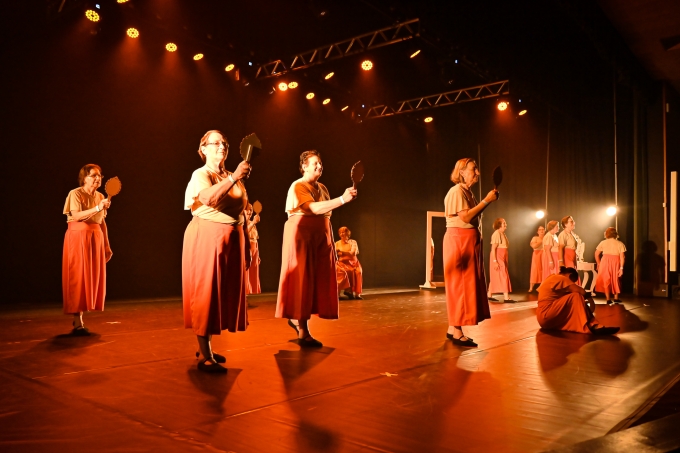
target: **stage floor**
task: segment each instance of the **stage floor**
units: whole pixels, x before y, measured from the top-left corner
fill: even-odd
[[[320,350],[301,350],[285,320],[274,318],[275,299],[273,295],[253,297],[248,332],[213,337],[214,349],[227,357],[227,375],[209,375],[196,370],[196,340],[191,331],[182,328],[181,300],[108,303],[105,312],[86,314],[86,324],[94,334],[88,338],[69,336],[71,318],[60,314],[60,305],[6,308],[0,312],[0,449],[4,451],[98,451],[369,452],[489,451],[540,452],[595,438],[627,424],[680,373],[680,301],[627,297],[623,306],[607,306],[599,299],[596,314],[603,324],[623,327],[615,338],[541,332],[535,318],[535,296],[514,293],[519,304],[491,304],[492,318],[466,331],[480,346],[476,349],[455,347],[445,337],[447,325],[444,292],[411,291],[397,292],[367,291],[364,301],[341,301],[339,321],[311,320],[312,333],[326,345]]]

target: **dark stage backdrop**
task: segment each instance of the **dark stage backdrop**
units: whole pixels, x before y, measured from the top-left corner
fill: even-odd
[[[265,147],[247,183],[249,197],[264,204],[260,229],[262,291],[277,291],[286,193],[291,182],[299,177],[298,156],[304,149],[320,149],[325,168],[322,180],[335,198],[350,184],[349,169],[359,158],[366,163],[366,177],[356,201],[332,213],[334,230],[347,225],[359,243],[366,287],[419,285],[424,282],[426,210],[443,211],[443,199],[451,185],[449,176],[456,159],[481,154],[482,195],[491,189],[490,175],[494,165],[502,165],[506,176],[500,201],[486,210],[483,225],[487,268],[492,221],[497,217],[507,218],[511,276],[515,290],[526,291],[531,257],[530,240],[540,222],[533,214],[545,206],[546,149],[550,132],[550,186],[547,221],[573,214],[589,260],[606,227],[614,222],[603,213],[613,201],[613,169],[610,82],[595,71],[582,109],[568,114],[536,104],[527,116],[498,112],[492,100],[439,109],[431,125],[399,116],[358,123],[334,110],[299,97],[270,96],[252,86],[247,87],[226,76],[222,68],[194,62],[133,40],[100,42],[77,24],[64,21],[16,46],[3,48],[2,134],[3,260],[2,303],[56,301],[61,299],[61,253],[66,224],[62,209],[67,192],[76,187],[78,168],[89,162],[101,164],[105,177],[120,176],[124,191],[114,199],[107,221],[114,256],[108,266],[108,299],[173,297],[181,295],[181,256],[183,232],[191,216],[183,208],[184,190],[193,170],[203,165],[197,153],[199,139],[207,129],[221,129],[232,146],[226,165],[232,171],[240,161],[236,146],[244,135],[256,131]],[[632,154],[620,156],[619,178],[625,182],[632,177]],[[631,190],[620,195],[620,227],[628,223]],[[622,238],[632,250],[632,238],[623,226]]]

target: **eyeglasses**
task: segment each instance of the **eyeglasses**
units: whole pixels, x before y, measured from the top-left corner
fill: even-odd
[[[205,144],[208,145],[213,145],[218,147],[223,147],[223,148],[228,150],[230,145],[223,141],[221,142],[209,142]]]
[[[99,177],[97,178],[103,179],[103,175],[102,175],[98,173],[94,174],[89,174],[85,177],[92,177],[93,179]]]

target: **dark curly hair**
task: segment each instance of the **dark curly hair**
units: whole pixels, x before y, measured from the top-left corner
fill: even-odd
[[[309,158],[313,156],[318,156],[320,162],[321,160],[321,153],[315,150],[309,150],[304,152],[300,155],[300,162],[299,167],[301,174],[304,174],[303,167],[303,165],[306,165]]]

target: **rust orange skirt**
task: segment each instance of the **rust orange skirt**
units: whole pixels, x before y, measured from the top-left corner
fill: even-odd
[[[607,288],[609,291],[610,295],[621,293],[620,280],[618,275],[620,268],[620,257],[617,255],[607,255],[603,254],[598,270],[598,275],[595,286],[595,292],[604,293]]]
[[[191,328],[199,336],[218,335],[225,329],[231,332],[245,331],[248,325],[246,303],[245,239],[240,225],[232,225],[217,223],[194,217],[185,230],[182,259],[182,280],[184,323],[186,328]]]
[[[447,308],[449,326],[460,326],[475,325],[482,321],[491,317],[487,298],[481,238],[479,231],[475,228],[447,228],[443,243],[444,272]]]
[[[530,275],[530,284],[540,284],[543,279],[543,259],[544,249],[534,250],[532,256]]]
[[[508,271],[508,249],[497,247],[496,252],[497,261],[499,265],[498,271],[495,270],[493,264],[493,257],[491,255],[489,293],[501,293],[512,292],[511,283]]]
[[[544,281],[548,276],[559,273],[559,252],[551,252],[548,254],[544,252],[543,257],[543,270],[542,277]],[[550,268],[550,262],[551,258],[553,263],[553,269]]]
[[[548,301],[543,301],[539,300],[536,312],[539,325],[543,328],[549,330],[559,330],[583,333],[591,333],[586,324],[593,316],[589,309],[587,308],[584,297],[576,293],[569,293],[556,300]]]
[[[65,314],[73,314],[88,311],[103,311],[106,291],[106,266],[104,236],[99,224],[90,224],[82,222],[69,222],[64,241],[62,264],[62,276],[63,310]]]
[[[338,288],[336,277],[336,262],[334,244],[330,221],[324,216],[291,216],[286,222],[284,228],[282,255],[282,264],[275,317],[279,318],[300,319],[309,319],[313,313],[324,319],[337,319],[339,315]]]
[[[247,272],[248,276],[247,280],[246,294],[260,294],[261,292],[259,273],[259,246],[257,241],[250,240],[250,248],[252,257],[250,266]]]
[[[350,289],[352,292],[360,295],[362,292],[362,268],[358,259],[355,256],[351,258],[341,258],[337,263],[337,280],[339,289]]]
[[[573,249],[564,247],[564,266],[573,268],[577,270],[577,264],[576,251]],[[576,283],[580,286],[581,282],[580,277],[579,277]],[[558,269],[559,271],[559,266]]]

